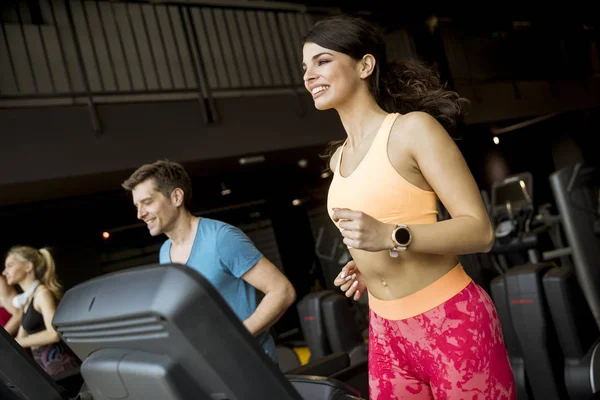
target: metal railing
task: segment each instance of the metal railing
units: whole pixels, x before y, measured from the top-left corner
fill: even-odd
[[[301,40],[313,21],[312,16],[302,11],[302,7],[284,9],[244,6],[189,4],[154,4],[129,1],[69,0],[63,1],[39,0],[39,7],[32,11],[30,2],[12,2],[3,12],[0,34],[0,106],[47,104],[88,104],[95,132],[102,131],[94,105],[100,102],[198,98],[206,124],[219,120],[213,101],[214,96],[230,96],[248,91],[252,92],[282,90],[297,94],[302,85]]]

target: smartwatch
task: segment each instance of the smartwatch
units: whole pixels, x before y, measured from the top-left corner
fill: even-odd
[[[392,231],[392,239],[394,246],[393,248],[389,250],[391,257],[398,257],[398,253],[401,251],[405,251],[411,242],[412,240],[412,235],[408,227],[404,224],[396,224],[396,228]]]

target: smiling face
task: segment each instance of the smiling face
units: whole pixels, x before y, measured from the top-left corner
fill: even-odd
[[[15,254],[9,254],[5,261],[5,266],[2,274],[6,280],[6,283],[11,286],[15,285],[24,280],[29,274],[33,274],[33,267],[32,263],[25,260]]]
[[[338,107],[352,97],[360,88],[365,86],[366,82],[363,78],[362,63],[345,54],[327,49],[309,41],[303,48],[303,55],[304,83],[306,88],[312,96],[317,110],[325,110]]]
[[[150,234],[154,236],[169,232],[175,224],[180,212],[181,203],[174,192],[169,198],[162,194],[156,187],[155,181],[151,178],[144,181],[135,186],[132,191],[133,198],[133,202],[137,209],[137,217],[146,223]]]

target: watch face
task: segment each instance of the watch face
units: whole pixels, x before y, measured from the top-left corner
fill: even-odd
[[[408,243],[410,238],[410,234],[408,230],[404,228],[400,228],[396,230],[395,234],[395,238],[398,243],[402,245],[404,245]]]

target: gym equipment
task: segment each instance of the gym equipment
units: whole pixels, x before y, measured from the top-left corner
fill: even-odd
[[[317,292],[310,293],[299,301],[297,306],[302,331],[311,353],[311,360],[315,360],[336,352],[347,352],[350,358],[351,366],[366,362],[368,357],[368,347],[350,306],[348,298],[338,291],[325,290]]]
[[[310,293],[300,300],[297,304],[297,310],[299,315],[301,328],[304,338],[310,350],[310,360],[318,359],[332,353],[324,327],[323,317],[321,307],[323,298],[334,292],[330,290],[316,292]]]
[[[495,235],[496,239],[491,252],[496,255],[501,268],[505,273],[509,266],[509,261],[512,266],[524,264],[528,261],[534,263],[539,260],[534,249],[538,246],[537,236],[531,231],[530,226],[534,217],[533,188],[533,177],[528,171],[510,176],[501,181],[493,182],[492,189],[490,215],[495,228]],[[526,258],[522,252],[527,252]]]
[[[325,290],[308,294],[298,302],[297,308],[300,319],[301,329],[311,354],[309,362],[313,363],[333,354],[346,354],[350,365],[345,369],[327,376],[342,380],[363,393],[368,393],[368,345],[364,340],[360,325],[358,324],[348,298],[338,291]],[[292,374],[297,372],[291,371]]]
[[[522,351],[515,331],[511,320],[510,311],[505,278],[501,278],[493,280],[490,286],[490,291],[496,307],[502,328],[504,338],[512,369],[516,387],[518,400],[528,400],[533,398],[526,371],[524,355]]]
[[[600,259],[600,193],[598,188],[600,184],[600,171],[596,168],[586,168],[581,164],[576,164],[571,168],[567,168],[557,171],[550,176],[550,181],[553,193],[557,203],[557,207],[563,217],[564,230],[571,247],[575,270],[592,314],[600,327],[600,270],[598,266]]]
[[[597,354],[600,332],[582,290],[577,278],[577,260],[585,259],[588,263],[580,267],[587,278],[597,270],[590,263],[595,259],[596,266],[600,261],[597,244],[590,249],[596,251],[596,255],[588,251],[583,257],[582,242],[589,243],[593,235],[594,219],[587,215],[587,222],[582,215],[574,216],[573,204],[565,200],[573,181],[565,169],[551,175],[550,181],[561,217],[549,215],[547,208],[542,207],[537,215],[509,224],[514,227],[525,227],[525,232],[515,228],[510,235],[501,235],[492,252],[510,251],[513,260],[518,259],[513,253],[527,251],[526,263],[510,267],[506,272],[492,282],[492,296],[496,303],[518,387],[518,398],[587,400],[598,391],[600,380],[600,358]],[[539,252],[540,236],[546,232],[553,243],[554,250]],[[562,243],[559,222],[562,222],[569,245],[565,247]],[[522,196],[515,201],[530,210],[532,205],[521,203],[526,196]],[[588,292],[593,294],[593,301],[598,301],[598,292],[592,287]],[[560,259],[560,266],[547,261]],[[511,210],[512,203],[505,208]],[[528,241],[519,239],[527,236]],[[528,187],[519,182],[522,188]],[[540,258],[546,262],[537,262]]]
[[[600,388],[600,357],[598,353],[600,333],[572,268],[553,268],[544,276],[543,283],[549,307],[562,351],[564,359],[564,377],[566,389],[571,400],[587,399],[594,393],[598,392]]]
[[[539,252],[540,236],[548,231],[559,219],[551,217],[543,207],[536,216],[533,200],[533,181],[530,172],[510,176],[492,185],[492,202],[490,212],[492,221],[495,226],[496,240],[490,253],[498,260],[494,260],[501,275],[491,281],[491,291],[500,319],[516,382],[519,399],[540,399],[549,400],[566,398],[563,374],[564,361],[548,307],[542,281],[544,274],[554,267],[551,263],[539,263],[541,257]]]
[[[68,400],[68,393],[52,379],[35,361],[4,329],[0,328],[0,399],[5,400]]]
[[[584,168],[581,163],[572,167],[561,169],[550,176],[551,187],[563,220],[565,234],[573,260],[573,268],[560,268],[547,274],[544,281],[549,303],[564,354],[565,369],[564,374],[567,389],[571,400],[588,399],[592,394],[600,392],[600,268],[600,238],[595,230],[600,219],[599,198],[598,188],[600,184],[597,170],[593,168]]]
[[[298,356],[293,348],[287,346],[279,345],[276,348],[278,364],[281,371],[285,373],[286,372],[301,366],[301,363]]]
[[[65,342],[83,362],[81,369],[88,391],[82,394],[93,400],[104,400],[118,398],[153,400],[278,399],[359,399],[360,393],[344,382],[333,378],[291,375],[284,376],[210,283],[203,277],[191,269],[179,264],[154,264],[105,275],[75,286],[65,293],[53,320],[53,326]]]
[[[554,267],[549,263],[519,265],[511,269],[503,276],[495,279],[492,283],[492,287],[499,285],[499,281],[504,280],[505,302],[502,307],[497,307],[500,315],[502,311],[501,323],[506,337],[514,336],[517,346],[507,347],[510,355],[516,358],[512,364],[524,365],[525,373],[518,369],[519,375],[515,374],[515,378],[518,388],[519,398],[533,399],[558,400],[568,398],[563,376],[564,366],[564,360],[560,345],[554,327],[554,323],[546,302],[546,296],[543,285],[543,276]],[[502,288],[496,287],[492,293],[497,293]],[[494,299],[499,303],[502,299]]]
[[[328,341],[332,352],[347,352],[349,356],[352,365],[368,361],[368,346],[354,316],[353,311],[349,304],[349,299],[338,290],[323,299],[321,308],[323,316],[323,320]]]

